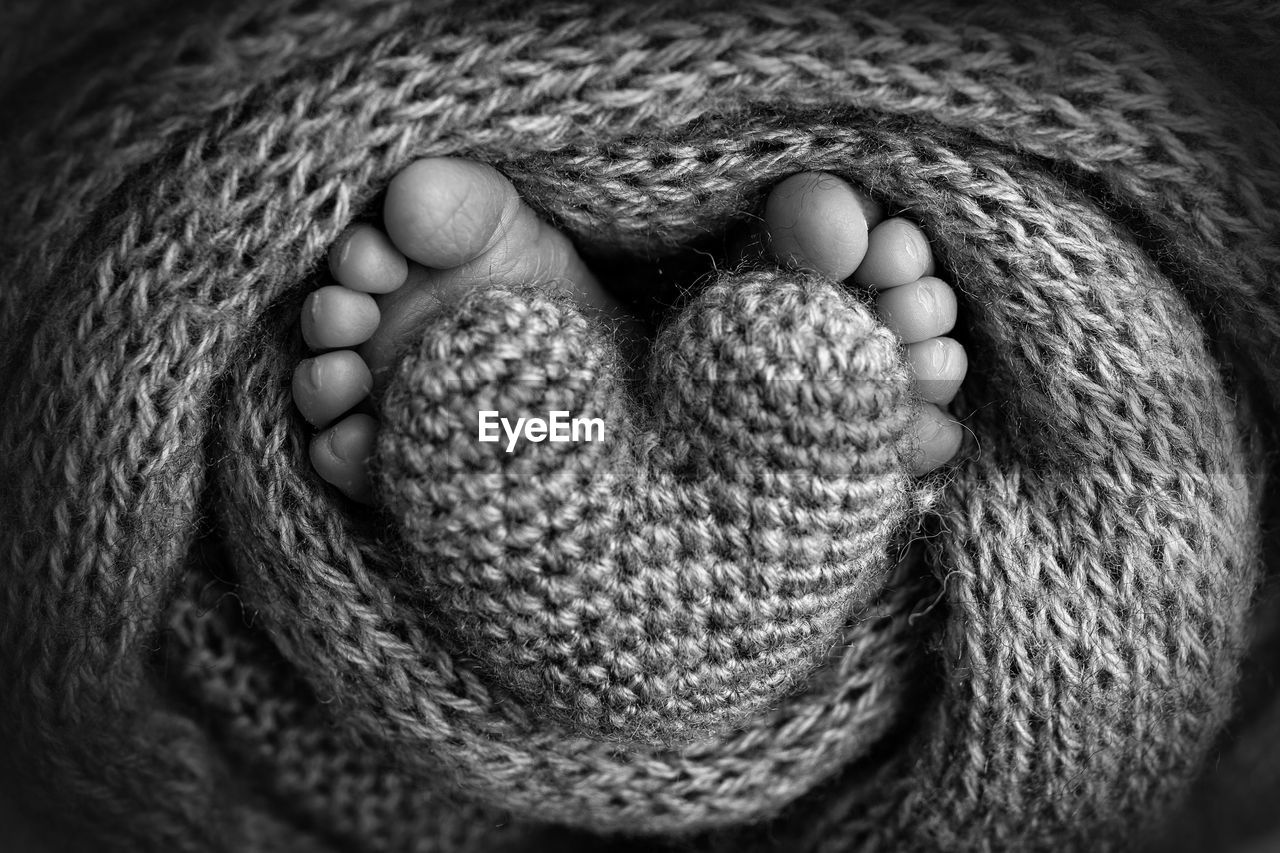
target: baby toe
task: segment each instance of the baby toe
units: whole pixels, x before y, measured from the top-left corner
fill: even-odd
[[[627,338],[637,338],[634,316],[599,283],[578,253],[569,236],[543,221],[502,173],[487,164],[454,158],[428,158],[411,163],[392,180],[384,207],[384,218],[391,241],[412,261],[405,290],[412,286],[417,269],[427,270],[435,288],[463,288],[490,283],[543,285],[567,292],[583,306],[599,312],[620,326]]]
[[[876,302],[878,310],[886,326],[900,337],[907,344],[917,343],[946,333],[954,327],[957,311],[957,301],[953,290],[945,282],[933,277],[925,277],[910,283],[884,290],[877,296]]]
[[[495,238],[505,232],[503,225],[520,211],[520,200],[517,192],[505,176],[487,164],[461,159],[440,157],[418,160],[401,170],[391,181],[384,205],[384,219],[390,240],[409,258],[429,268],[450,269],[466,263],[483,254]]]
[[[960,424],[948,416],[936,405],[926,402],[921,404],[918,418],[912,428],[909,440],[908,464],[914,475],[921,476],[930,473],[950,461],[959,451],[963,435]]]
[[[292,382],[293,399],[300,412],[313,426],[323,427],[367,397],[372,387],[372,376],[363,359],[352,350],[336,350],[302,361],[295,369]]]
[[[880,289],[901,286],[931,274],[937,269],[927,237],[918,226],[906,219],[891,218],[874,227],[869,235],[865,256],[852,277],[855,283]]]
[[[388,293],[402,286],[408,274],[408,261],[381,230],[363,223],[347,229],[330,250],[329,261],[331,273],[340,284],[352,290],[368,293]]]
[[[323,479],[336,487],[351,499],[364,503],[372,502],[372,491],[369,465],[375,446],[377,421],[369,415],[358,413],[348,416],[313,438],[310,445],[310,457],[315,470]]]
[[[787,178],[774,187],[767,199],[764,216],[765,244],[776,263],[795,269],[813,271],[838,281],[848,278],[861,263],[867,251],[869,229],[881,216],[880,206],[868,196],[837,176],[823,172],[805,172]]]
[[[967,371],[967,355],[963,346],[953,338],[938,336],[906,346],[908,362],[914,373],[916,387],[922,400],[933,404],[944,405],[953,399],[963,381]]]
[[[318,289],[307,296],[301,312],[302,339],[313,349],[326,349],[357,346],[367,340],[378,327],[380,318],[378,306],[372,296],[337,285],[330,285]]]

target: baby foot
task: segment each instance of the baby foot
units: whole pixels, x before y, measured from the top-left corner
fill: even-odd
[[[838,281],[848,280],[878,290],[876,304],[884,324],[903,340],[921,401],[921,412],[913,428],[911,465],[915,474],[924,475],[955,457],[963,437],[959,423],[945,414],[941,407],[953,400],[967,372],[967,357],[963,346],[944,334],[954,327],[958,303],[952,288],[933,274],[938,270],[927,238],[918,226],[903,218],[884,219],[879,205],[845,181],[831,174],[811,172],[794,175],[779,183],[769,195],[764,216],[764,242],[773,258],[783,265],[815,271]]]
[[[304,301],[301,320],[304,342],[321,353],[300,363],[293,376],[293,398],[304,418],[322,430],[310,443],[310,458],[319,475],[356,501],[371,501],[370,465],[378,425],[375,417],[359,408],[383,387],[402,347],[425,316],[459,289],[489,281],[517,283],[539,281],[567,288],[581,305],[628,328],[634,319],[603,289],[565,236],[542,222],[498,171],[482,163],[435,157],[413,163],[392,179],[384,207],[385,232],[366,224],[351,228],[334,244],[328,261],[337,284],[320,288]],[[956,305],[952,289],[932,275],[936,266],[922,231],[904,219],[885,220],[875,203],[842,180],[822,173],[801,173],[780,183],[770,195],[765,214],[765,241],[777,261],[881,289],[878,306],[888,327],[903,338],[924,404],[916,428],[914,470],[921,475],[949,461],[960,445],[960,426],[939,409],[955,395],[967,367],[963,348],[951,338],[940,337],[954,325]]]
[[[568,289],[580,305],[626,326],[631,318],[599,284],[565,236],[541,221],[502,174],[486,164],[449,158],[420,159],[397,174],[389,186],[384,208],[385,233],[371,225],[357,225],[345,232],[329,251],[330,268],[338,284],[317,289],[303,304],[301,323],[304,342],[321,353],[300,363],[292,376],[293,398],[304,418],[323,430],[310,441],[310,459],[319,475],[354,500],[367,503],[372,499],[369,463],[375,444],[377,419],[364,411],[351,411],[382,390],[399,352],[426,315],[457,291],[482,282],[514,283],[543,282]]]

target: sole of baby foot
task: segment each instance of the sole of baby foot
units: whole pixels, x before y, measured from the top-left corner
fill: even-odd
[[[523,284],[537,282],[564,289],[586,310],[613,322],[624,339],[638,336],[636,321],[602,288],[565,235],[543,222],[523,201],[507,177],[486,164],[454,158],[429,158],[412,163],[391,179],[383,209],[385,232],[366,224],[351,227],[334,243],[328,259],[336,285],[318,289],[305,300],[301,318],[304,341],[314,350],[328,350],[298,364],[293,379],[293,398],[304,418],[321,430],[310,442],[310,457],[317,474],[351,499],[368,504],[373,497],[370,467],[378,426],[377,418],[351,409],[383,388],[404,350],[429,312],[465,289],[489,282]]]
[[[963,434],[959,424],[940,408],[951,401],[962,384],[969,365],[963,346],[945,335],[955,326],[958,302],[951,287],[935,275],[937,264],[926,236],[917,225],[901,217],[883,219],[883,208],[864,192],[838,176],[816,171],[796,174],[780,182],[767,197],[760,239],[773,261],[790,268],[810,271],[877,290],[876,305],[883,323],[903,341],[921,402],[919,415],[908,438],[908,467],[920,477],[950,462],[959,451]]]

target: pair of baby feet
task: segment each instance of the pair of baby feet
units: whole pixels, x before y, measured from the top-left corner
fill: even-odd
[[[299,363],[292,380],[293,400],[304,417],[321,431],[311,440],[310,459],[319,475],[354,500],[367,503],[372,499],[369,463],[379,425],[366,401],[387,383],[399,351],[427,312],[466,288],[485,282],[547,282],[547,286],[567,288],[583,308],[625,323],[628,313],[599,283],[566,236],[542,221],[500,172],[480,162],[435,157],[414,162],[392,178],[384,205],[385,232],[367,224],[348,228],[331,249],[328,262],[337,285],[323,286],[306,297],[300,318],[304,342],[318,354]],[[763,214],[759,244],[774,262],[877,290],[876,306],[884,324],[902,339],[922,403],[914,429],[913,472],[924,475],[952,459],[960,445],[961,427],[940,408],[952,400],[968,369],[964,347],[946,335],[956,321],[956,299],[951,287],[935,276],[937,265],[924,232],[905,218],[885,218],[880,206],[848,182],[827,173],[807,172],[782,180],[770,193]]]

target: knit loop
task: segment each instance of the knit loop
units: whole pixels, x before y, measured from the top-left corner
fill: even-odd
[[[898,449],[912,414],[909,379],[893,336],[849,292],[820,278],[762,270],[717,279],[685,307],[654,343],[646,388],[631,392],[611,341],[548,287],[513,290],[478,288],[426,324],[416,356],[406,358],[384,399],[378,464],[383,493],[410,546],[421,582],[460,654],[478,659],[500,686],[517,694],[529,711],[589,736],[669,746],[718,736],[758,715],[807,678],[847,621],[877,595],[888,568],[892,538],[907,514],[911,486]],[[509,425],[559,412],[564,419],[562,440],[524,438]],[[477,424],[487,411],[495,441],[480,442]]]
[[[491,850],[549,823],[597,832],[682,836],[698,849],[1125,850],[1184,798],[1230,713],[1259,565],[1261,475],[1276,434],[1257,429],[1280,400],[1280,211],[1280,131],[1162,38],[1159,17],[1022,2],[592,3],[271,0],[160,7],[57,48],[108,52],[5,81],[0,214],[0,456],[13,464],[0,479],[0,746],[34,792],[115,850],[277,850],[314,845],[384,851]],[[755,272],[710,282],[656,344],[650,392],[636,395],[580,316],[539,288],[481,292],[456,304],[404,363],[378,457],[384,505],[357,507],[323,482],[307,460],[312,431],[290,400],[290,374],[307,352],[296,324],[303,296],[325,282],[324,253],[353,221],[375,219],[387,182],[417,156],[463,156],[491,163],[590,260],[643,270],[693,268],[756,216],[770,186],[798,170],[832,171],[919,223],[961,301],[958,328],[972,365],[954,409],[971,438],[959,463],[911,487],[931,504],[926,563],[903,563],[874,596],[876,571],[859,572],[860,496],[842,520],[821,513],[858,490],[839,481],[855,441],[859,464],[898,427],[855,392],[823,399],[811,375],[874,376],[887,365],[846,292],[808,279]],[[740,716],[724,698],[754,678],[669,681],[616,649],[650,639],[646,618],[676,638],[662,653],[692,672],[684,648],[801,627],[763,609],[813,607],[812,634],[779,635],[791,680],[744,692]],[[419,409],[433,399],[465,422],[463,387],[494,389],[496,404],[600,411],[622,426],[606,443],[497,449]],[[540,383],[439,384],[429,365],[535,370]],[[772,558],[829,552],[850,556],[844,578]],[[698,593],[742,607],[693,629]],[[572,550],[611,549],[618,572],[596,576]],[[850,405],[851,423],[777,415]],[[674,530],[637,545],[628,536],[656,519]],[[782,488],[794,470],[822,486],[811,496]],[[683,595],[694,552],[710,583]],[[644,687],[597,679],[603,659]],[[535,553],[524,575],[486,571]],[[770,369],[805,381],[741,382]],[[1226,21],[1250,3],[1213,4]],[[489,465],[471,480],[450,464]],[[455,440],[457,457],[421,451]]]

